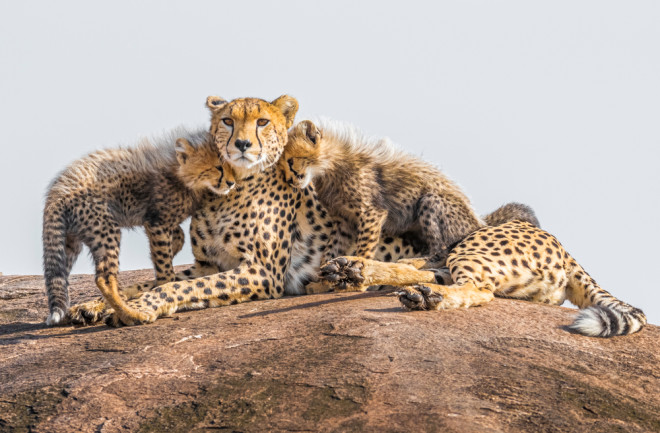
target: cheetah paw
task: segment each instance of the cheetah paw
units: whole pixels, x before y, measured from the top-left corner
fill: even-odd
[[[67,318],[72,324],[83,325],[92,324],[101,321],[113,312],[112,308],[107,307],[103,299],[99,299],[97,300],[91,301],[75,305],[67,310]]]
[[[399,301],[403,304],[405,308],[412,310],[437,310],[443,299],[442,294],[436,292],[430,287],[419,284],[421,285],[409,286],[396,293],[399,297]]]
[[[337,291],[364,291],[367,287],[363,285],[365,279],[361,272],[364,266],[363,261],[357,257],[345,258],[347,257],[339,257],[331,260],[321,267],[319,277],[331,283],[331,289]]]

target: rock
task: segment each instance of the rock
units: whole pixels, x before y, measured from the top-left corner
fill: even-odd
[[[660,330],[651,324],[638,334],[605,340],[572,334],[566,330],[576,310],[497,298],[485,307],[443,312],[404,312],[394,296],[380,292],[313,295],[241,304],[235,306],[182,313],[150,325],[115,329],[104,326],[45,328],[47,311],[42,278],[31,276],[0,276],[0,432],[100,432],[304,431],[590,432],[660,432]],[[71,276],[73,303],[99,296],[90,275]],[[151,271],[123,272],[124,285],[152,277]]]

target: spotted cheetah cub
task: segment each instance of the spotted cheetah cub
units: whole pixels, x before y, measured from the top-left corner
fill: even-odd
[[[184,232],[178,225],[192,214],[205,190],[191,189],[186,185],[200,185],[217,193],[226,193],[234,186],[232,169],[220,161],[218,152],[205,131],[188,132],[184,130],[176,130],[160,138],[145,140],[133,148],[121,148],[97,151],[74,162],[54,179],[48,190],[43,216],[43,249],[44,273],[50,312],[46,322],[49,326],[62,323],[69,306],[68,277],[72,267],[84,244],[88,247],[94,260],[97,279],[117,276],[121,227],[144,226],[148,237],[157,282],[163,283],[175,280],[172,257],[180,251],[184,243]],[[173,143],[176,136],[183,136],[174,148]]]
[[[327,209],[345,223],[337,238],[343,245],[335,244],[325,259],[344,254],[372,258],[380,235],[404,235],[427,248],[430,258],[429,266],[443,266],[449,246],[486,224],[495,225],[513,219],[524,219],[538,226],[538,221],[530,207],[513,203],[504,206],[482,220],[474,211],[469,200],[459,187],[434,166],[396,148],[386,139],[368,139],[355,128],[334,122],[322,122],[320,128],[310,121],[302,121],[292,129],[280,164],[289,183],[298,188],[304,188],[313,180],[319,199]],[[355,240],[354,247],[347,249],[346,245],[351,238]]]
[[[373,284],[385,284],[405,287],[399,294],[399,299],[406,308],[414,310],[427,310],[450,309],[482,305],[492,300],[494,296],[527,300],[535,302],[560,305],[567,299],[582,310],[570,327],[577,332],[585,335],[603,337],[629,334],[639,331],[646,323],[646,317],[642,311],[619,300],[601,288],[567,252],[554,236],[526,222],[512,221],[496,227],[485,227],[471,234],[457,245],[449,254],[447,262],[453,283],[436,284],[436,276],[433,272],[418,270],[409,265],[391,264],[354,257],[340,257],[321,268],[321,276],[339,286],[349,285],[355,290]]]

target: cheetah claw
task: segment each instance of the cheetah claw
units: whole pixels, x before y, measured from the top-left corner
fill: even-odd
[[[365,279],[362,273],[363,263],[357,260],[350,260],[344,257],[340,257],[331,260],[321,267],[319,277],[331,283],[332,289],[338,291],[344,291],[348,290],[355,291],[361,291],[367,288],[362,286]]]
[[[444,298],[440,293],[435,292],[432,288],[424,285],[416,285],[407,287],[396,293],[399,297],[399,301],[403,304],[405,308],[412,310],[436,310]]]

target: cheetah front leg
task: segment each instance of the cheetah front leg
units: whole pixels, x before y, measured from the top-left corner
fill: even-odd
[[[419,283],[436,283],[436,276],[433,271],[419,270],[409,264],[383,262],[357,257],[346,256],[334,259],[322,266],[320,270],[320,278],[330,282],[335,290],[363,291],[373,285],[384,285],[401,286]]]
[[[134,299],[126,302],[116,302],[116,297],[112,295],[116,289],[111,285],[104,287],[104,295],[108,294],[107,299],[111,300],[115,312],[106,323],[113,325],[133,325],[153,322],[159,317],[168,316],[179,310],[196,309],[220,306],[255,300],[281,297],[283,293],[283,281],[265,267],[245,262],[238,267],[229,271],[189,280],[167,283],[146,292]]]
[[[176,273],[173,281],[182,281],[194,278],[197,278],[221,272],[219,268],[209,263],[205,263],[196,261],[191,267],[182,271]],[[138,296],[144,292],[158,286],[160,284],[155,280],[151,280],[149,281],[145,281],[129,286],[122,290],[127,299],[132,299]]]
[[[145,223],[144,228],[149,240],[151,257],[154,268],[156,280],[157,284],[167,283],[175,280],[175,273],[173,267],[173,258],[174,254],[173,241],[176,230],[181,228],[177,226],[171,227],[161,225]]]
[[[434,284],[421,284],[405,287],[397,293],[400,301],[407,309],[414,310],[432,310],[464,308],[482,305],[491,301],[494,297],[492,289],[487,286],[477,286],[472,282],[468,282],[463,284],[455,284],[450,286]]]
[[[106,302],[104,297],[96,300],[90,301],[72,306],[68,311],[67,316],[72,323],[77,324],[91,324],[106,319],[115,312]],[[195,262],[191,267],[183,271],[176,273],[176,277],[175,281],[180,281],[207,276],[219,272],[218,268],[208,263]],[[154,288],[158,285],[155,280],[151,280],[131,285],[123,289],[119,289],[121,296],[127,300],[135,299],[149,290]]]

